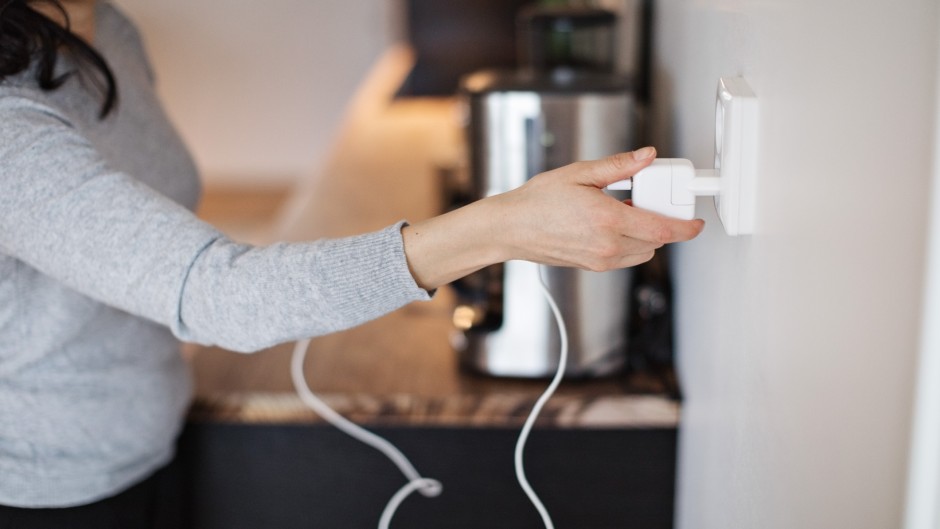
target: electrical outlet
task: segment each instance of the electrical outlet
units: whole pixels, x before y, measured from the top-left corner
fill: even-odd
[[[714,170],[695,170],[691,162],[685,159],[659,159],[630,178],[609,184],[607,190],[632,190],[632,199],[635,207],[686,220],[694,218],[696,196],[713,196],[720,219],[727,234],[734,236],[754,233],[755,213],[757,154],[757,99],[744,78],[720,78],[717,94],[715,125],[715,147]]]
[[[717,93],[715,128],[715,167],[720,183],[720,191],[715,197],[715,204],[726,233],[733,236],[750,234],[754,232],[755,213],[757,156],[757,98],[743,77],[720,78]]]

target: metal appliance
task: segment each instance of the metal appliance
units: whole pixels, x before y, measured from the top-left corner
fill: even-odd
[[[539,173],[580,160],[595,159],[630,149],[634,144],[634,98],[628,79],[600,69],[582,68],[552,60],[550,68],[529,67],[510,71],[483,71],[469,75],[462,81],[461,90],[469,111],[468,138],[470,157],[470,199],[477,199],[514,189]],[[513,261],[485,269],[453,284],[459,300],[453,319],[465,338],[459,346],[462,364],[470,369],[495,376],[528,377],[550,377],[557,369],[560,346],[557,326],[538,285],[538,267],[532,263]],[[632,271],[626,270],[598,273],[566,268],[548,267],[546,282],[566,321],[569,338],[569,363],[565,375],[585,377],[609,374],[621,368],[625,362],[629,323],[629,299]],[[545,28],[545,17],[538,17],[539,28]],[[611,20],[594,13],[592,20]],[[543,38],[546,31],[528,32]]]

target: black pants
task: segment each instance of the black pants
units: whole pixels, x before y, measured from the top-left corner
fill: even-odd
[[[29,509],[0,506],[0,529],[179,529],[184,527],[183,482],[179,462],[173,462],[142,482],[114,496],[84,506],[54,509]]]

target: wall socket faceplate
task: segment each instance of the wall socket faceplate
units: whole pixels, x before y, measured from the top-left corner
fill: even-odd
[[[720,78],[717,93],[715,128],[715,168],[720,180],[720,192],[714,197],[718,213],[727,234],[732,236],[752,234],[754,230],[755,214],[757,155],[757,98],[743,77]]]
[[[755,221],[757,126],[757,99],[744,78],[720,78],[717,94],[715,125],[715,147],[714,170],[695,170],[691,162],[685,159],[658,159],[629,179],[612,183],[606,187],[612,190],[632,190],[632,198],[634,206],[664,215],[687,220],[694,219],[696,196],[713,195],[718,214],[727,234],[732,236],[753,234]]]

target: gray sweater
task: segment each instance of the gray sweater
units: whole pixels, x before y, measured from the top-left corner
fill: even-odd
[[[99,98],[75,75],[59,91],[41,92],[28,73],[0,82],[0,504],[29,507],[79,505],[112,495],[149,475],[169,460],[190,398],[188,372],[179,355],[179,340],[216,345],[247,352],[282,342],[348,328],[429,296],[415,284],[405,261],[399,223],[379,232],[346,239],[255,247],[235,243],[191,214],[200,193],[194,165],[161,109],[153,89],[152,76],[139,37],[132,25],[112,5],[99,6],[96,45],[116,73],[121,100],[117,111],[101,122],[97,117]],[[60,66],[70,69],[67,57]]]

